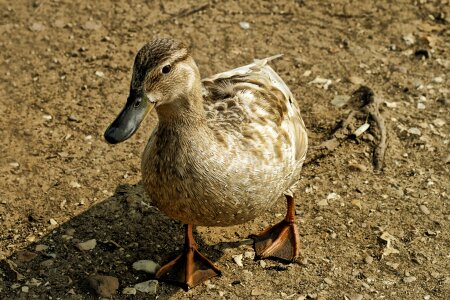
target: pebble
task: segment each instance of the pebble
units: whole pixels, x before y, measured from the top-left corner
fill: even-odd
[[[84,28],[82,29],[93,30],[97,30],[101,28],[102,24],[99,22],[91,21],[87,21],[82,27]]]
[[[52,120],[52,116],[50,115],[44,115],[43,118],[48,121],[51,120]]]
[[[402,37],[404,42],[405,42],[405,44],[409,46],[414,44],[416,41],[416,39],[412,33],[408,33],[410,34],[405,35]]]
[[[430,210],[424,205],[420,205],[419,207],[423,214],[424,213],[425,215],[429,215],[430,214]]]
[[[88,281],[91,288],[94,289],[97,294],[102,297],[109,298],[116,293],[116,289],[117,290],[119,286],[119,282],[118,278],[111,276],[98,275],[94,275],[90,277],[89,277]]]
[[[260,259],[259,263],[262,268],[264,268],[268,265],[267,264],[265,261],[261,260]]]
[[[37,255],[36,253],[25,250],[17,253],[17,257],[18,261],[23,262],[28,262],[32,260],[37,257]]]
[[[94,249],[96,246],[96,241],[95,239],[91,239],[84,242],[79,243],[76,245],[78,249],[82,251],[86,251]]]
[[[11,167],[17,169],[15,168],[19,168],[19,166],[20,166],[18,162],[12,162],[8,164],[11,166]]]
[[[426,300],[432,299],[431,298],[431,296],[429,295],[425,295],[423,299]]]
[[[71,114],[68,118],[69,121],[78,122],[79,120],[76,116],[72,115]]]
[[[364,260],[366,264],[371,264],[373,261],[373,257],[368,255],[369,256],[366,256]]]
[[[350,76],[348,79],[350,82],[356,85],[360,85],[364,83],[364,79],[361,78],[356,76]]]
[[[158,286],[158,281],[156,280],[151,280],[143,282],[142,282],[135,285],[134,288],[138,291],[143,292],[141,293],[156,294]]]
[[[359,294],[353,294],[349,296],[348,299],[351,300],[361,300],[363,299],[363,295]]]
[[[143,271],[151,274],[155,274],[160,267],[160,265],[155,262],[151,260],[140,260],[135,262],[134,262],[132,266],[133,268],[134,269],[138,271]]]
[[[29,291],[29,287],[27,286],[22,286],[21,290],[22,290],[23,293],[28,293]]]
[[[309,77],[311,75],[312,71],[310,70],[306,70],[303,74],[302,76],[305,77]]]
[[[49,220],[49,222],[52,226],[53,224],[53,226],[58,224],[57,221],[52,218]]]
[[[328,206],[328,202],[327,199],[323,199],[317,202],[318,207],[319,206]]]
[[[32,24],[29,28],[31,31],[36,32],[42,31],[46,29],[46,28],[42,23],[36,22]]]
[[[78,182],[74,181],[72,181],[68,184],[72,187],[75,188],[80,188],[81,186]]]
[[[253,260],[255,257],[255,252],[250,251],[246,251],[244,254],[244,256],[245,258]]]
[[[243,267],[242,258],[243,260],[243,255],[241,254],[237,255],[233,255],[232,257],[234,261],[238,266]]]
[[[138,292],[137,291],[134,287],[127,287],[122,290],[122,294],[129,295],[134,295]]]
[[[37,246],[36,244],[35,251],[39,252],[47,250],[49,247],[46,245],[42,244],[38,244]]]
[[[40,263],[40,265],[41,267],[48,268],[52,266],[54,262],[54,259],[47,259],[49,260],[45,260]]]
[[[435,83],[441,83],[445,80],[441,77],[439,76],[434,78],[431,80]]]
[[[384,104],[389,108],[397,108],[398,106],[398,102],[392,102],[384,101]]]
[[[424,110],[426,108],[425,104],[424,104],[420,102],[417,104],[417,109],[422,110]]]
[[[95,71],[95,75],[99,77],[104,77],[104,72],[100,71]]]
[[[350,100],[350,96],[346,95],[337,95],[332,99],[331,104],[334,106],[338,108],[342,107]]]
[[[253,296],[257,296],[264,295],[265,292],[261,289],[257,287],[257,288],[252,289],[251,294]]]
[[[250,24],[247,22],[242,21],[244,22],[239,22],[239,26],[243,29],[246,30],[250,29]]]
[[[317,76],[315,79],[307,83],[310,84],[314,84],[321,85],[323,89],[328,90],[329,86],[332,84],[332,80],[324,78]]]
[[[439,118],[434,120],[433,121],[433,125],[435,125],[437,127],[441,127],[445,125],[446,124],[445,120]]]
[[[361,200],[357,199],[355,199],[351,201],[351,203],[352,205],[357,207],[361,210],[362,209]]]
[[[403,278],[403,282],[407,283],[411,283],[415,281],[416,281],[416,277],[412,276],[408,276]]]
[[[326,199],[329,200],[337,200],[341,198],[340,195],[336,194],[338,193],[333,192],[328,194]]]
[[[333,281],[329,278],[325,278],[324,281],[326,283],[329,285],[332,285],[333,283]]]
[[[416,135],[420,136],[421,134],[421,130],[419,128],[413,127],[408,129],[408,133],[415,135]]]

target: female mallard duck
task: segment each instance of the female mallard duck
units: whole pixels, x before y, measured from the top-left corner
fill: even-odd
[[[152,199],[154,205],[170,217],[185,223],[185,246],[182,254],[159,270],[156,277],[162,280],[177,282],[192,287],[209,278],[220,274],[219,270],[205,257],[198,250],[192,235],[192,225],[215,226],[226,226],[238,224],[251,220],[266,210],[284,193],[288,202],[286,219],[255,237],[255,251],[258,258],[273,257],[291,260],[299,255],[299,239],[298,230],[294,222],[294,201],[289,189],[297,182],[307,150],[307,133],[296,102],[288,87],[267,62],[276,57],[258,60],[251,64],[201,80],[200,74],[196,64],[185,46],[171,39],[159,39],[142,46],[135,59],[129,95],[126,105],[105,133],[106,140],[112,144],[121,142],[133,135],[146,115],[155,107],[158,115],[159,123],[151,135],[142,157],[143,186]]]

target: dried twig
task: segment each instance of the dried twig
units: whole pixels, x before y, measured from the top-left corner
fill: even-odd
[[[376,126],[379,130],[379,142],[374,150],[373,161],[374,167],[376,171],[380,171],[383,167],[384,157],[387,144],[387,135],[384,118],[379,111],[379,101],[375,98],[372,90],[366,86],[362,86],[353,93],[351,102],[357,108],[350,111],[345,120],[339,122],[333,131],[331,138],[323,142],[318,146],[310,147],[311,153],[304,164],[305,166],[313,163],[329,155],[340,145],[341,141],[349,138],[353,139],[357,138],[354,131],[349,130],[349,125],[353,123],[358,112],[362,112],[369,115],[371,119],[375,122]],[[359,129],[363,131],[367,130],[369,126],[362,125]]]
[[[387,131],[385,126],[385,122],[384,118],[379,111],[379,101],[374,95],[373,91],[369,87],[365,86],[361,86],[356,92],[355,90],[354,96],[357,96],[363,103],[362,111],[369,114],[369,115],[376,124],[379,130],[379,142],[374,150],[373,159],[373,163],[376,171],[380,171],[383,167],[384,161],[384,157],[387,145]]]

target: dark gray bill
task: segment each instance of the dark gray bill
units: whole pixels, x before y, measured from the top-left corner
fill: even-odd
[[[124,141],[131,137],[137,130],[147,114],[152,110],[155,104],[150,102],[145,95],[144,96],[134,97],[131,96],[129,97],[125,106],[111,125],[107,129],[104,134],[106,141],[111,144],[116,144]]]

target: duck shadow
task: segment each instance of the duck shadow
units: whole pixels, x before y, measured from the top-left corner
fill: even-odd
[[[156,295],[140,293],[136,295],[123,295],[122,289],[155,278],[150,274],[134,270],[131,265],[136,261],[145,259],[164,264],[179,253],[184,243],[183,224],[167,217],[151,204],[140,183],[133,185],[119,185],[112,196],[93,206],[81,214],[70,219],[65,223],[55,227],[48,233],[29,245],[25,250],[15,252],[0,264],[0,279],[6,279],[0,285],[0,295],[6,299],[34,298],[41,299],[98,299],[96,294],[89,286],[88,277],[95,274],[117,277],[119,281],[119,288],[112,299],[149,299],[154,298],[167,299],[182,288],[168,284],[160,284]],[[203,254],[213,261],[219,260],[225,248],[234,248],[240,246],[242,242],[220,243],[215,246],[207,245],[195,231],[194,236]],[[81,251],[76,244],[93,239],[97,242],[92,250]],[[21,288],[25,285],[30,288],[26,294]]]

